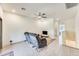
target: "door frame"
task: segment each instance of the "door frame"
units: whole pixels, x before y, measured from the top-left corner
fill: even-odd
[[[1,26],[1,42],[2,40],[2,18],[0,16]],[[2,49],[2,41],[1,44],[1,48],[0,49]]]

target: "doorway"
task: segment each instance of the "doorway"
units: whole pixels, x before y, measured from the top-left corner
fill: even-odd
[[[59,39],[59,45],[62,45],[64,41],[63,35],[64,37],[63,33],[65,32],[65,24],[60,24],[59,27],[59,33],[58,37],[59,35],[58,41]]]
[[[0,18],[0,50],[2,47],[2,18]]]

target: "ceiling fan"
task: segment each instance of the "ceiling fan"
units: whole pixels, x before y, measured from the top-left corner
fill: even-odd
[[[41,13],[40,11],[37,16],[36,14],[36,18],[40,19],[44,18],[42,19],[46,18],[47,18],[47,17],[46,13]]]

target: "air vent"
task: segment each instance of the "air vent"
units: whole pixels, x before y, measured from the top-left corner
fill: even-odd
[[[65,3],[67,9],[77,6],[78,3]]]

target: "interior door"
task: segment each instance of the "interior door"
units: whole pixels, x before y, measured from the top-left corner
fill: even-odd
[[[0,17],[0,50],[2,47],[2,19]]]
[[[63,43],[63,39],[64,41],[63,37],[63,33],[65,30],[65,25],[64,24],[60,24],[59,27],[59,45],[62,45]]]

